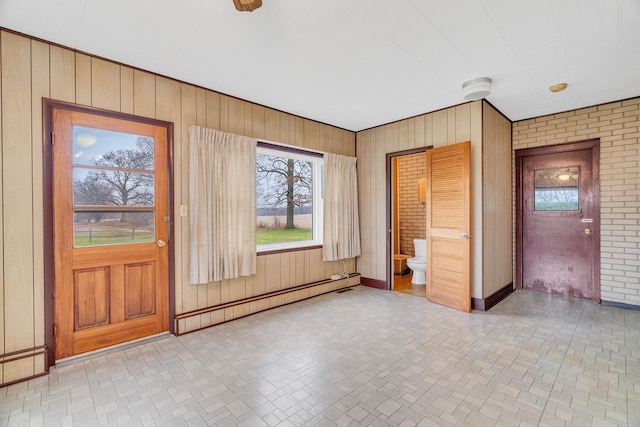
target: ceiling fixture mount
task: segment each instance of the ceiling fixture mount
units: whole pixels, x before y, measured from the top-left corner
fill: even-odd
[[[462,88],[464,95],[464,99],[468,101],[473,101],[485,98],[491,93],[491,86],[492,82],[491,78],[485,77],[480,77],[463,83]]]
[[[251,12],[256,9],[262,6],[262,0],[233,0],[233,2],[237,10],[242,12],[243,11]]]
[[[568,84],[566,83],[560,83],[552,85],[549,89],[550,91],[555,93],[556,92],[560,92],[564,90],[568,87]]]

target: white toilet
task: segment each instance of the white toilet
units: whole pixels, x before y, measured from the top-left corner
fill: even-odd
[[[407,265],[413,272],[411,284],[422,285],[426,284],[426,252],[427,248],[425,239],[413,239],[414,245],[415,256],[407,260]]]

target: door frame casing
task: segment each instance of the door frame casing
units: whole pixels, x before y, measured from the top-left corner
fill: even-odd
[[[515,226],[516,236],[515,249],[516,261],[514,283],[515,289],[523,290],[523,182],[522,176],[523,170],[523,161],[525,157],[563,153],[574,151],[591,150],[593,197],[593,222],[598,225],[597,232],[593,235],[594,243],[592,247],[594,300],[599,303],[601,294],[600,272],[601,268],[600,257],[601,224],[600,193],[600,180],[599,176],[600,166],[600,139],[590,139],[577,142],[515,150],[515,171],[516,185]]]
[[[46,370],[55,365],[56,338],[54,333],[55,317],[55,294],[56,286],[55,281],[54,228],[53,177],[53,110],[59,109],[91,114],[116,119],[148,124],[165,128],[167,132],[167,156],[169,228],[168,287],[168,314],[169,332],[175,334],[175,257],[174,214],[173,202],[174,198],[173,152],[174,146],[174,125],[170,122],[139,116],[43,98],[42,102],[43,120],[43,223],[44,296],[44,337],[46,349]]]

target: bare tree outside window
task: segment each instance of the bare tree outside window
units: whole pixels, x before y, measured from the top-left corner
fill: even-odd
[[[535,194],[535,210],[578,210],[578,187],[573,188],[563,189],[558,188],[554,189],[536,189]]]
[[[105,151],[89,159],[80,159],[78,165],[74,167],[74,179],[75,233],[77,246],[89,245],[133,242],[153,240],[154,215],[152,210],[128,211],[106,210],[99,207],[152,207],[154,203],[154,139],[144,136],[137,136],[134,142],[129,147]]]
[[[258,244],[264,244],[308,240],[312,240],[313,190],[313,163],[309,161],[288,157],[283,152],[283,156],[258,154],[256,160],[257,209],[258,213],[257,227],[258,231]]]
[[[96,166],[106,167],[110,169],[90,169],[84,178],[74,180],[74,204],[79,205],[143,206],[153,205],[153,175],[141,171],[153,169],[153,139],[141,136],[137,138],[135,150],[127,148],[107,152],[98,159],[91,161]]]

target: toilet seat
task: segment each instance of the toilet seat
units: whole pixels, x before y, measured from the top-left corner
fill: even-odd
[[[426,284],[427,242],[425,239],[414,239],[414,252],[415,256],[407,260],[407,265],[412,271],[412,278],[411,283],[415,285],[422,285]]]
[[[411,263],[415,265],[426,265],[426,258],[420,257],[414,257],[407,259],[407,264]]]

